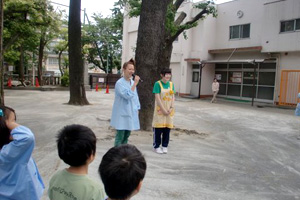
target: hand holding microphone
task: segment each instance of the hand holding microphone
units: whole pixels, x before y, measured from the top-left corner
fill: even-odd
[[[136,78],[138,78],[137,83],[139,82],[143,82],[143,80],[137,75],[136,74],[132,74],[132,78],[134,82],[135,81],[136,83]]]

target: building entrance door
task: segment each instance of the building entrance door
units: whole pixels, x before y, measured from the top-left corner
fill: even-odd
[[[296,105],[298,102],[298,93],[300,93],[300,70],[282,70],[281,75],[280,95],[279,101],[279,105]]]
[[[193,67],[192,72],[192,78],[191,91],[191,95],[194,96],[198,97],[199,93],[199,89],[200,73],[200,66],[196,64],[195,64],[191,67]]]

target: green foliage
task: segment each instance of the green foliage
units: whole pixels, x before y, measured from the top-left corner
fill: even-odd
[[[125,0],[126,3],[128,3],[130,11],[129,9],[129,16],[132,17],[136,17],[140,15],[141,7],[142,0]]]
[[[61,78],[61,85],[65,87],[68,87],[69,85],[69,71],[67,70],[65,70],[64,74]]]
[[[54,11],[52,6],[50,5],[48,1],[34,0],[6,0],[4,8],[4,25],[3,36],[4,56],[4,60],[10,64],[15,65],[19,62],[20,48],[21,46],[27,56],[25,57],[25,61],[24,65],[30,66],[33,64],[27,62],[31,62],[33,55],[38,55],[38,49],[42,32],[46,33],[45,36],[45,41],[49,42],[51,40],[55,37],[58,31],[60,18],[61,14]]]
[[[112,68],[120,69],[121,59],[121,52],[122,48],[121,44],[123,31],[123,11],[124,5],[122,0],[115,3],[115,6],[112,10],[112,17],[104,17],[100,14],[93,14],[94,23],[92,24],[86,25],[83,27],[82,42],[84,46],[83,48],[88,62],[93,64],[104,71],[106,71],[107,64],[110,72]]]
[[[171,35],[175,35],[178,30],[178,26],[177,26],[174,24],[176,12],[175,7],[173,4],[169,4],[166,15],[166,29]]]
[[[208,2],[200,3],[195,5],[194,8],[197,8],[201,10],[207,10],[207,15],[211,14],[213,17],[217,17],[217,10],[216,10],[214,1],[206,1]],[[200,18],[203,19],[205,18]]]
[[[199,3],[194,5],[194,8],[198,8],[199,9],[199,13],[203,11],[205,11],[202,16],[199,17],[199,19],[193,19],[190,21],[183,24],[178,25],[174,23],[176,19],[176,14],[181,14],[179,13],[178,13],[175,7],[175,1],[168,6],[168,9],[166,15],[166,21],[165,25],[167,34],[166,38],[169,39],[172,37],[180,34],[183,33],[185,39],[187,39],[187,36],[185,30],[195,27],[198,25],[198,20],[204,20],[206,16],[211,15],[214,17],[217,17],[217,11],[214,5],[215,5],[214,1],[210,1],[202,2]],[[132,17],[136,17],[140,15],[141,5],[141,0],[122,0],[126,3],[128,3],[129,7],[129,16]],[[175,39],[176,37],[172,38]]]

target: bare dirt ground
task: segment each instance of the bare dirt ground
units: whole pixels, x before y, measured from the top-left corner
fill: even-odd
[[[139,131],[133,132],[128,143],[136,145],[145,155],[148,166],[147,173],[140,193],[133,198],[133,200],[151,200],[155,199],[168,200],[208,200],[231,200],[235,199],[252,200],[285,200],[300,199],[300,163],[299,159],[300,141],[300,117],[294,116],[294,110],[276,108],[262,104],[252,107],[248,104],[232,102],[221,100],[216,104],[212,104],[207,100],[195,100],[178,98],[175,103],[176,112],[175,117],[176,128],[171,131],[171,137],[168,154],[158,155],[152,151],[152,132]],[[96,134],[98,139],[96,160],[92,163],[89,172],[90,176],[97,181],[101,182],[97,170],[103,154],[114,144],[114,130],[109,127],[109,123],[114,95],[111,89],[111,95],[93,91],[87,92],[88,99],[91,105],[82,107],[66,105],[69,99],[69,91],[57,91],[45,92],[37,91],[5,90],[5,97],[6,105],[11,106],[16,110],[19,123],[32,129],[36,136],[36,145],[33,157],[36,161],[46,186],[54,172],[67,166],[58,157],[56,148],[55,137],[59,129],[68,124],[79,123],[90,127]],[[48,199],[46,190],[43,199]]]

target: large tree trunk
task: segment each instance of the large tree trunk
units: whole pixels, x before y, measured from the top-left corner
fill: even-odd
[[[64,51],[59,51],[59,55],[58,59],[59,65],[59,69],[62,77],[64,74],[64,70],[63,72],[61,64],[61,60],[62,52]]]
[[[3,13],[4,7],[3,9],[4,4],[4,0],[0,0],[0,80],[0,105],[4,105],[4,73],[3,56],[3,24]]]
[[[69,66],[70,88],[70,97],[69,104],[76,105],[88,105],[89,103],[86,98],[86,95],[84,85],[84,68],[82,56],[81,41],[81,22],[80,18],[81,14],[81,0],[70,0],[69,17],[68,31],[69,45],[69,62],[70,68]]]
[[[165,68],[169,68],[170,67],[170,63],[173,46],[173,43],[164,43],[165,47],[161,49],[160,55],[159,53],[160,56],[158,57],[160,65],[158,70],[161,71],[161,69]]]
[[[165,21],[166,17],[167,7],[171,0],[147,0],[142,2],[138,33],[136,55],[137,74],[140,75],[144,82],[138,85],[138,91],[141,104],[140,119],[141,130],[151,130],[152,126],[152,122],[154,107],[154,96],[152,93],[153,86],[155,82],[160,79],[160,70],[162,67],[160,62],[160,53],[163,52],[163,41],[165,37]]]
[[[43,65],[44,49],[45,45],[45,35],[46,35],[45,31],[42,31],[40,40],[39,49],[38,66],[38,80],[40,85],[43,85],[43,77],[42,79],[43,69],[42,70]]]

